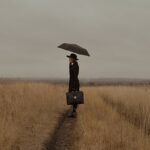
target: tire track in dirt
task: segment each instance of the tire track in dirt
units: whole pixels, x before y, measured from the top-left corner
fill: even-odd
[[[103,97],[103,101],[108,105],[111,107],[120,115],[127,121],[135,127],[139,129],[142,129],[145,135],[150,136],[150,126],[146,126],[148,125],[144,123],[148,120],[145,121],[142,117],[142,115],[135,115],[137,114],[133,112],[135,111],[131,111],[134,110],[134,106],[133,108],[127,108],[123,103],[119,102],[115,102],[110,99],[109,99],[105,97]],[[139,109],[142,113],[142,108],[139,104]]]
[[[44,143],[45,150],[71,150],[74,142],[76,138],[74,132],[74,131],[76,124],[77,118],[70,118],[69,119],[68,114],[70,110],[68,112],[68,110],[66,111],[61,115],[59,119],[58,124],[55,129],[52,137],[48,140],[47,140],[45,144]]]

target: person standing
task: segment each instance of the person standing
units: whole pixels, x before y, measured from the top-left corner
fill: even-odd
[[[67,56],[69,59],[69,76],[70,74],[69,81],[69,87],[68,91],[70,92],[75,91],[79,91],[80,87],[79,78],[78,80],[79,70],[79,66],[77,61],[78,59],[76,54],[72,53],[71,55],[67,55]],[[76,110],[78,105],[77,104],[73,104],[72,110],[72,114],[71,112],[70,117],[74,117],[76,114]]]

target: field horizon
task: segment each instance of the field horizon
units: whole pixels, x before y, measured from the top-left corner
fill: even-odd
[[[81,85],[94,85],[92,86],[97,85],[149,85],[150,83],[150,79],[136,78],[98,78],[86,79],[82,79],[81,77],[80,81]],[[69,79],[67,78],[58,79],[56,78],[0,78],[0,83],[4,83],[19,82],[23,82],[21,81],[26,82],[46,83],[55,84],[68,84]]]

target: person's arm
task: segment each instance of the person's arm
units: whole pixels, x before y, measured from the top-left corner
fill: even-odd
[[[77,90],[76,87],[77,89],[76,85],[77,87],[77,81],[79,70],[78,64],[77,66],[76,64],[73,68],[73,90]]]

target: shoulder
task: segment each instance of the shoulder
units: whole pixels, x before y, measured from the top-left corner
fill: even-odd
[[[74,64],[74,68],[78,70],[79,70],[79,66],[77,62]]]
[[[79,66],[78,63],[78,62],[76,62],[73,64],[76,68],[77,67]]]

